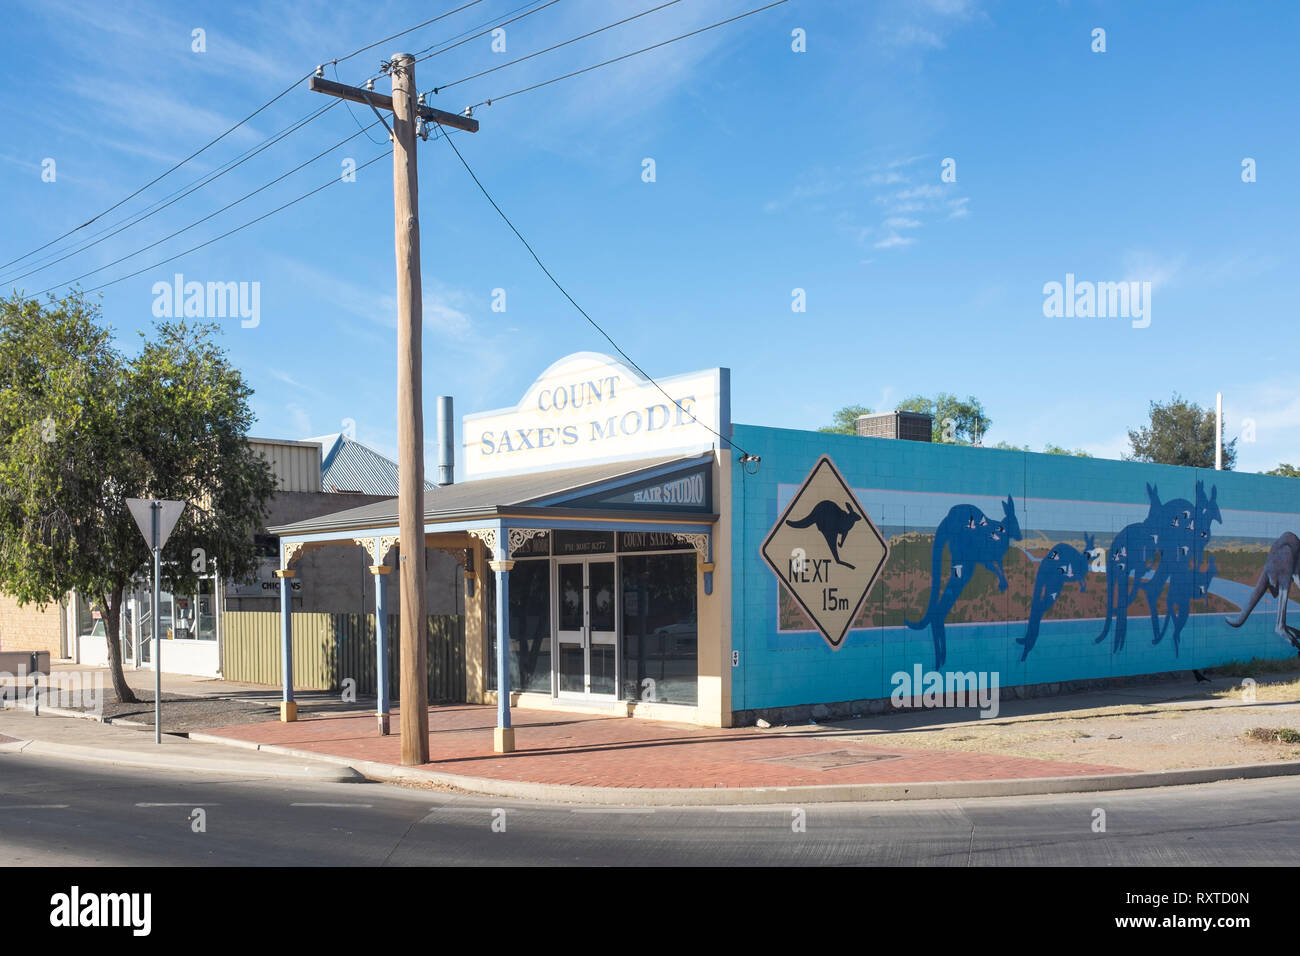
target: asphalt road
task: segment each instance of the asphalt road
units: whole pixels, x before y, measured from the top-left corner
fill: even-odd
[[[802,832],[794,807],[612,809],[506,801],[369,783],[306,785],[185,773],[97,767],[20,754],[1,754],[0,759],[0,857],[9,865],[491,865],[502,864],[657,865],[868,864],[966,866],[1001,865],[1267,865],[1300,864],[1300,779],[1293,778],[1101,794],[804,806]],[[192,812],[202,807],[206,832],[193,832]],[[1095,809],[1105,810],[1106,832],[1094,832]]]

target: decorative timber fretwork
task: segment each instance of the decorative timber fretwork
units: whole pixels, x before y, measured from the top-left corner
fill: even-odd
[[[440,547],[435,549],[448,555],[463,569],[467,569],[470,565],[470,550],[465,548],[445,547]]]
[[[700,564],[708,563],[710,559],[709,550],[709,533],[692,533],[672,532],[679,541],[690,545],[696,550]]]
[[[513,557],[514,553],[533,538],[547,533],[546,529],[526,529],[510,528],[508,532],[508,549],[507,558]]]
[[[491,560],[495,558],[497,545],[497,530],[494,528],[486,528],[484,529],[469,529],[467,533],[471,536],[477,538],[482,541],[488,553],[488,559]]]
[[[290,541],[283,543],[283,563],[286,568],[305,553],[324,547],[331,542],[303,541]]]
[[[398,535],[383,535],[375,536],[356,537],[350,540],[367,551],[371,557],[371,565],[383,565],[383,560],[389,551],[398,541]]]

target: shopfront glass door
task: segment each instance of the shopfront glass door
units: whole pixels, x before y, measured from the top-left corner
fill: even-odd
[[[609,559],[581,559],[557,562],[556,692],[560,695],[577,695],[612,698],[617,692],[617,622],[615,561]]]

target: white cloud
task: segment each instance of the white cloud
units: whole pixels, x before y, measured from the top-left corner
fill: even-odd
[[[1159,256],[1150,252],[1134,250],[1127,253],[1124,258],[1126,273],[1124,281],[1150,282],[1153,290],[1167,286],[1179,272],[1183,261],[1181,256],[1173,259]]]
[[[1300,465],[1300,455],[1295,451],[1300,444],[1300,395],[1295,394],[1294,383],[1284,379],[1272,379],[1240,386],[1229,382],[1224,387],[1225,442],[1239,437],[1236,449],[1238,455],[1237,470],[1246,471],[1269,470],[1281,462]],[[1249,422],[1253,424],[1254,442],[1240,440]]]
[[[975,8],[974,0],[914,0],[921,6],[927,8],[938,15],[966,19],[973,15]]]
[[[887,41],[896,46],[905,47],[915,46],[941,50],[944,46],[944,42],[936,33],[913,24],[905,24],[891,31],[886,37]]]
[[[467,315],[435,297],[426,296],[423,305],[423,319],[425,326],[439,332],[459,339],[467,337],[472,333],[472,323]]]
[[[310,436],[314,434],[308,413],[301,407],[295,404],[290,404],[285,408],[292,422],[296,434],[302,436]]]
[[[896,193],[895,197],[900,200],[918,199],[936,199],[942,197],[944,190],[940,186],[932,184],[923,184],[909,189],[905,189]]]
[[[894,233],[874,243],[873,246],[880,249],[911,245],[916,241],[914,237],[904,237]]]

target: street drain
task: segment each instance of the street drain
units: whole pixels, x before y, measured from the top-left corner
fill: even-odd
[[[756,762],[779,763],[803,768],[825,770],[835,769],[885,760],[896,759],[903,755],[885,753],[867,754],[859,751],[839,750],[835,751],[802,754],[784,757],[766,758]]]

